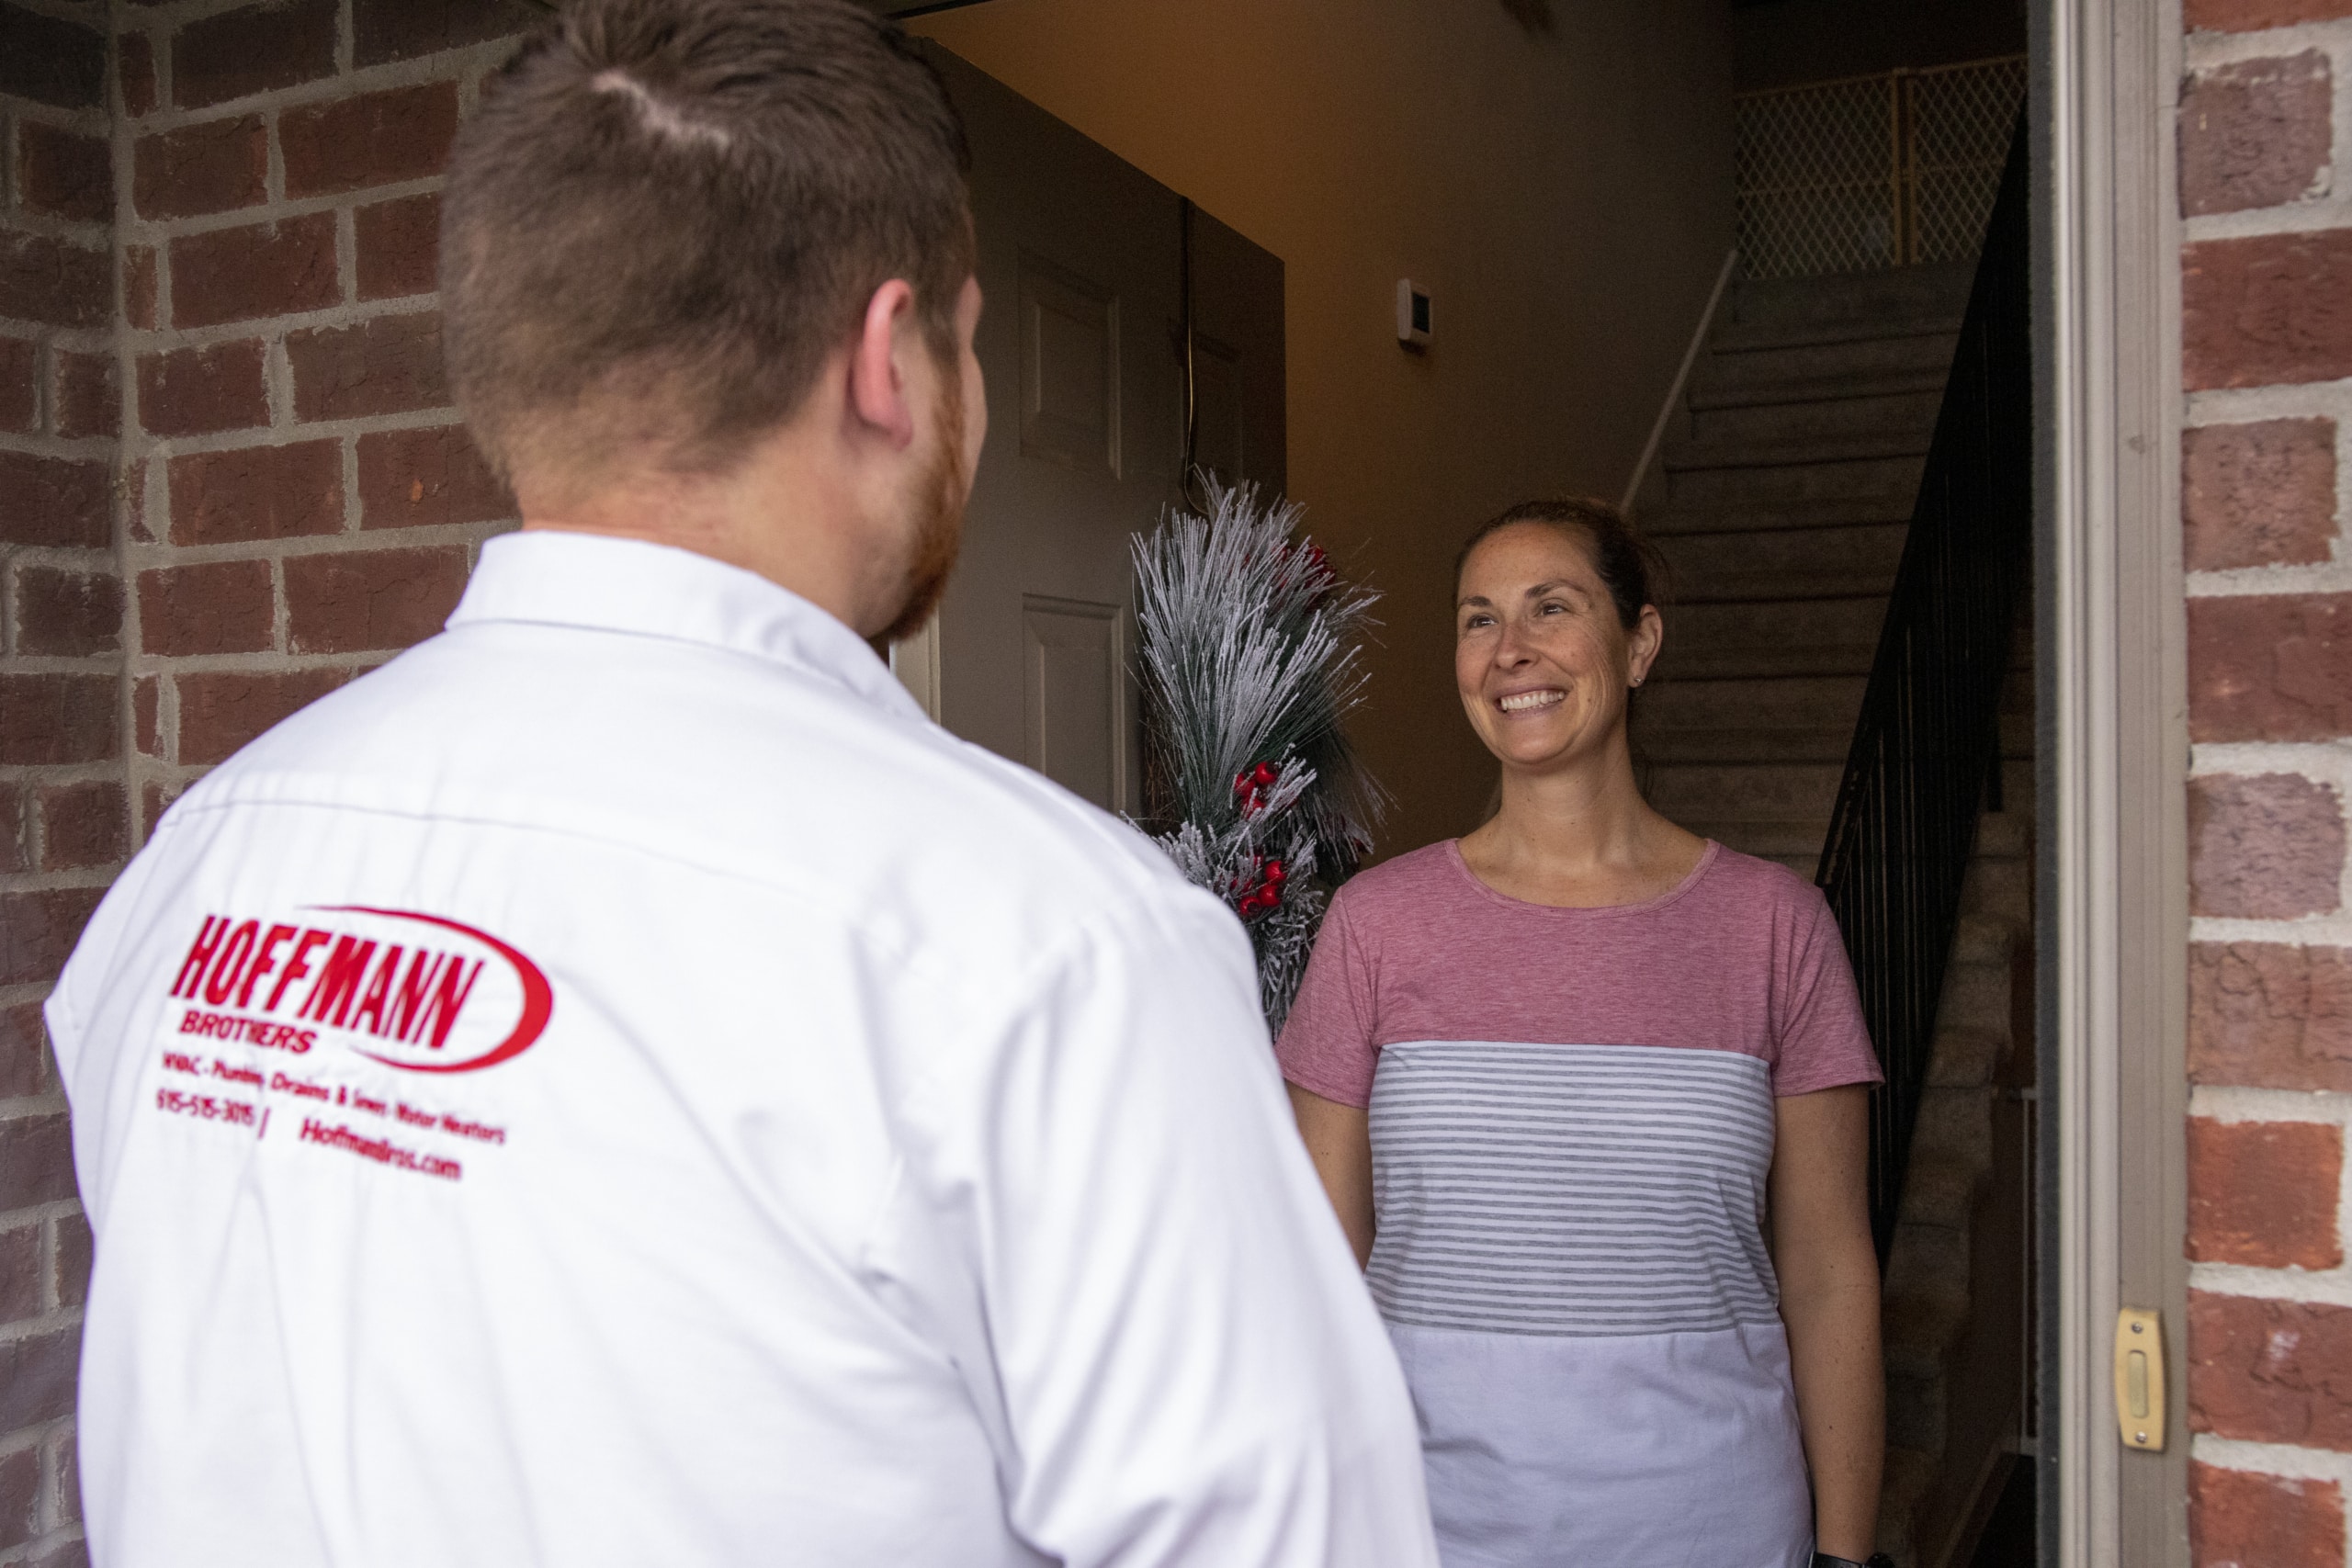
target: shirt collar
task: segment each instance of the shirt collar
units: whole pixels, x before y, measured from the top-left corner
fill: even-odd
[[[448,626],[484,622],[519,622],[592,628],[706,644],[815,671],[883,710],[921,719],[922,708],[862,637],[812,603],[752,572],[687,550],[643,541],[552,530],[502,535],[488,540]]]

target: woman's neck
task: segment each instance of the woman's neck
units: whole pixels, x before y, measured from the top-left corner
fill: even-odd
[[[1506,769],[1498,816],[1461,841],[1463,858],[1482,882],[1510,897],[1559,907],[1595,908],[1643,902],[1670,891],[1687,877],[1704,852],[1706,843],[1650,808],[1635,785],[1630,757],[1620,738],[1603,753],[1577,765],[1535,773]]]

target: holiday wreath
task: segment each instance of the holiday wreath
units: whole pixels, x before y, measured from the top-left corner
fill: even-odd
[[[1377,594],[1342,581],[1321,548],[1295,532],[1303,509],[1279,498],[1261,502],[1253,485],[1229,489],[1209,482],[1205,517],[1174,508],[1156,531],[1136,542],[1140,673],[1168,829],[1154,836],[1188,879],[1227,901],[1245,922],[1257,958],[1261,1002],[1271,1027],[1278,1031],[1296,992],[1329,893],[1364,855],[1385,798],[1350,749],[1340,727],[1363,692],[1362,636]]]

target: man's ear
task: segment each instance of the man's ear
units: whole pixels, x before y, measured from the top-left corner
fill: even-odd
[[[909,390],[899,371],[897,355],[901,327],[910,327],[914,297],[911,286],[903,279],[892,279],[876,289],[865,308],[849,364],[850,406],[859,420],[887,435],[893,445],[904,447],[914,439],[914,418]]]

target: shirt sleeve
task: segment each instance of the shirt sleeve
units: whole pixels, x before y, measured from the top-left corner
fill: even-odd
[[[906,1228],[883,1249],[925,1327],[942,1329],[995,1444],[1009,1520],[1027,1543],[1069,1568],[1435,1568],[1416,1425],[1395,1356],[1297,1134],[1272,1064],[1247,938],[1221,907],[1186,896],[1103,917],[1023,987],[1016,1014],[913,1096]]]
[[[1352,919],[1344,888],[1334,896],[1276,1049],[1283,1077],[1323,1099],[1363,1110],[1369,1105],[1379,1051],[1374,1042],[1375,994],[1372,968]]]
[[[1809,887],[1782,966],[1777,1058],[1774,1069],[1774,1093],[1784,1098],[1851,1084],[1874,1084],[1884,1080],[1861,1010],[1853,975],[1836,919],[1819,891]]]

